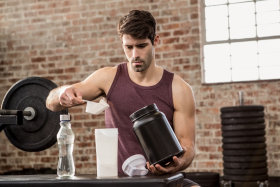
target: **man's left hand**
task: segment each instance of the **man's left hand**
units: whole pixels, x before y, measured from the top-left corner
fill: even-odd
[[[150,165],[148,161],[147,163],[147,167],[152,173],[160,175],[163,174],[168,173],[172,173],[176,172],[181,171],[186,161],[185,155],[186,151],[186,148],[182,146],[182,147],[184,151],[183,155],[180,157],[179,158],[175,156],[173,158],[173,162],[168,165],[169,166],[163,167],[161,165],[157,164],[154,166],[155,165]]]

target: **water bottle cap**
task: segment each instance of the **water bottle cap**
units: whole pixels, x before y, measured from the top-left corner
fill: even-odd
[[[68,114],[64,114],[60,115],[60,121],[70,121],[71,120],[69,112]]]

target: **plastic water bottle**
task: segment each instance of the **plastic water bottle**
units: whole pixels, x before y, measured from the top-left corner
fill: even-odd
[[[60,115],[60,125],[61,127],[57,135],[57,139],[59,151],[59,158],[57,170],[57,173],[59,177],[69,177],[74,176],[75,172],[75,167],[72,152],[73,154],[74,141],[75,137],[73,132],[71,128],[70,117],[69,113],[68,115],[64,114],[65,115]]]

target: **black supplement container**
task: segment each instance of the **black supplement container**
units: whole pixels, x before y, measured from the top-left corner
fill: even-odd
[[[178,157],[183,154],[183,150],[166,117],[164,113],[160,112],[155,103],[145,107],[135,112],[129,116],[133,124],[133,129],[151,165],[159,164],[162,166],[168,165],[168,163],[173,161],[173,155]]]

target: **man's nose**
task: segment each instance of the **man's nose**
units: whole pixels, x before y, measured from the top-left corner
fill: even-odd
[[[133,51],[133,58],[135,59],[139,58],[139,53],[137,48],[134,48]]]

